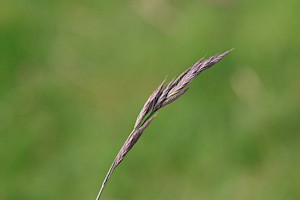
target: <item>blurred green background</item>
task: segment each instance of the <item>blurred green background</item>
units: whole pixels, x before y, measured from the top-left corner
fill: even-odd
[[[213,200],[300,200],[300,39],[300,0],[277,1],[215,0],[138,0],[116,1],[90,0],[84,1],[72,0],[2,0],[0,6],[0,200],[94,199],[110,165],[132,128],[138,113],[147,98],[168,74],[168,80],[178,75],[204,55],[208,56],[234,48],[236,49],[212,69],[202,74],[192,83],[192,87],[187,94],[175,103],[160,111],[158,116],[146,131],[141,139],[114,173],[103,194],[103,199],[158,200],[190,199]]]

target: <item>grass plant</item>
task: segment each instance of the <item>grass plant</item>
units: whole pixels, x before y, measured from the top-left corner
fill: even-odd
[[[225,57],[231,50],[230,50],[220,54],[214,55],[207,59],[203,58],[199,60],[192,66],[185,71],[175,79],[166,84],[165,83],[165,79],[159,86],[150,96],[144,105],[139,114],[137,118],[133,129],[121,148],[118,153],[109,169],[98,194],[95,200],[99,200],[102,193],[108,181],[115,169],[123,160],[127,154],[132,148],[140,138],[144,131],[149,125],[155,117],[160,109],[173,102],[186,93],[189,88],[188,84],[198,76],[202,72],[208,69],[217,63]]]

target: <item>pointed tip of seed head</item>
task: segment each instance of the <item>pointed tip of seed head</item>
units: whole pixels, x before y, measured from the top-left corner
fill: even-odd
[[[229,50],[224,52],[225,53],[220,54],[219,56],[225,57],[223,56],[225,56],[234,50],[236,49],[234,48],[233,48]]]

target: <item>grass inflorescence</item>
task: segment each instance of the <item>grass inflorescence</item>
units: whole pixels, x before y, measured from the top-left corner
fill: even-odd
[[[157,113],[160,109],[173,102],[184,94],[189,89],[188,84],[194,79],[202,72],[208,69],[221,60],[232,50],[230,50],[223,53],[212,56],[206,60],[203,58],[199,60],[192,66],[185,71],[175,79],[171,81],[167,84],[165,84],[165,80],[161,83],[157,89],[152,93],[144,105],[139,114],[136,121],[133,129],[116,156],[103,182],[100,190],[95,200],[99,200],[104,188],[116,167],[120,164],[127,154],[136,143],[139,139],[144,131],[147,127],[152,121],[155,117]]]

